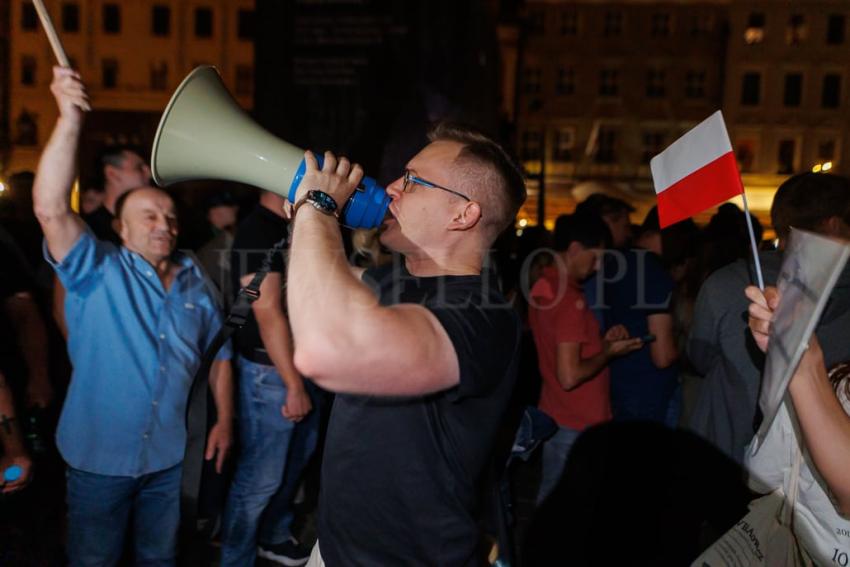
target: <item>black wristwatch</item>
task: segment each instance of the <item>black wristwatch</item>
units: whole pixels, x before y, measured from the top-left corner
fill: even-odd
[[[338,206],[335,200],[328,194],[319,190],[310,190],[295,206],[293,212],[293,218],[301,206],[305,202],[310,204],[322,213],[339,218]]]

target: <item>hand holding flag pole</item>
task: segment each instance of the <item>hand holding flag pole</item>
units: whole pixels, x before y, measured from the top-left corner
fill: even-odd
[[[684,135],[651,160],[650,165],[658,203],[659,224],[662,228],[688,218],[706,209],[739,195],[743,198],[744,210],[751,243],[758,286],[763,290],[764,284],[753,227],[743,185],[721,111],[717,111]]]
[[[62,67],[71,68],[70,62],[66,54],[47,10],[42,0],[33,0],[34,5],[47,36],[52,49],[57,60]]]

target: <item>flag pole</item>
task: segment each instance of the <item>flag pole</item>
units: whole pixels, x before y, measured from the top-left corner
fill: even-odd
[[[765,287],[760,262],[758,251],[758,247],[756,241],[751,216],[749,209],[745,191],[742,186],[741,196],[743,203],[745,216],[750,238],[758,286],[763,292]]]

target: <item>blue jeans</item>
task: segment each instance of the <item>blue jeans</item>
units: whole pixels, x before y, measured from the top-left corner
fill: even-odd
[[[162,567],[175,565],[180,509],[179,497],[181,477],[181,464],[168,469],[136,477],[98,475],[71,468],[67,472],[68,536],[68,551],[71,567],[103,567],[116,565],[122,554],[127,526],[132,514],[136,565],[142,567]]]
[[[556,488],[562,478],[568,456],[572,446],[581,432],[577,430],[559,426],[557,432],[550,438],[543,443],[542,452],[542,473],[536,503],[539,507]]]
[[[259,529],[258,542],[262,544],[277,544],[285,542],[293,535],[291,529],[294,518],[292,503],[304,469],[315,451],[318,441],[320,424],[328,395],[307,378],[303,382],[312,402],[312,411],[295,425],[290,442],[283,482],[264,512]]]
[[[225,507],[222,534],[221,567],[248,567],[254,565],[256,555],[257,533],[261,516],[272,498],[283,482],[288,450],[295,423],[284,418],[280,410],[285,403],[287,391],[282,379],[273,366],[257,364],[239,356],[238,361],[238,400],[240,453],[235,474]]]

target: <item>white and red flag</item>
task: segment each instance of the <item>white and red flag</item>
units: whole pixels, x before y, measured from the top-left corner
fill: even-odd
[[[734,154],[721,112],[719,110],[688,132],[651,160],[650,166],[658,201],[659,224],[662,228],[678,222],[743,193],[743,187]]]

